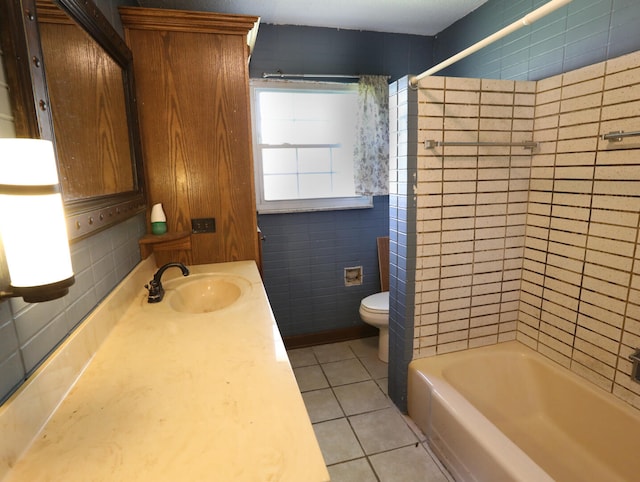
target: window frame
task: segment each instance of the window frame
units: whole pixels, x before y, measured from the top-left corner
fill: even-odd
[[[262,157],[262,149],[258,141],[260,134],[258,123],[258,107],[257,96],[260,91],[267,90],[298,90],[302,91],[337,90],[353,91],[357,89],[357,84],[349,84],[332,82],[299,81],[259,79],[250,79],[250,90],[253,156],[254,164],[254,176],[256,199],[256,207],[259,214],[268,214],[356,209],[373,208],[373,196],[330,197],[281,200],[266,200],[264,191]]]

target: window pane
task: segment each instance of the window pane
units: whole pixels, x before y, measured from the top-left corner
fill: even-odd
[[[311,175],[301,174],[299,178],[300,192],[304,193],[301,198],[311,198],[336,197],[332,194],[331,185],[331,174],[309,174]]]
[[[273,174],[296,173],[298,168],[295,149],[262,149],[263,175]]]
[[[257,81],[260,87],[252,87],[255,117],[254,122],[257,147],[255,152],[257,172],[262,174],[257,181],[264,201],[281,201],[288,206],[318,206],[317,200],[327,205],[328,198],[335,198],[336,205],[345,206],[348,197],[355,197],[353,177],[353,146],[355,135],[355,122],[357,107],[357,93],[354,86],[339,86],[331,84],[306,83]],[[259,199],[259,205],[267,206]]]
[[[299,166],[298,169],[300,173],[310,173],[314,172],[319,173],[331,173],[331,149],[327,148],[312,148],[310,149],[298,149]]]
[[[295,199],[299,198],[298,193],[298,175],[266,175],[264,178],[264,196],[266,200],[276,200]]]

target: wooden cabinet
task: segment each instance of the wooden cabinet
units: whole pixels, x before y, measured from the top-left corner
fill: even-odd
[[[259,260],[253,168],[248,73],[248,34],[257,27],[258,17],[172,10],[122,7],[120,11],[127,42],[132,49],[138,110],[140,118],[146,181],[149,205],[161,202],[166,213],[169,232],[190,232],[192,218],[215,218],[215,233],[191,234],[191,253],[185,252],[179,260],[195,264],[242,260]]]

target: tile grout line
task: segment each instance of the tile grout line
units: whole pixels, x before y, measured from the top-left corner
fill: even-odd
[[[374,371],[363,362],[363,358],[372,358],[366,355],[360,356],[353,349],[350,343],[347,347],[352,357],[322,362],[311,346],[311,353],[329,387],[308,390],[304,393],[329,389],[336,402],[343,416],[311,423],[315,425],[326,422],[345,419],[362,452],[362,456],[344,460],[326,465],[331,467],[361,459],[365,459],[374,476],[380,482],[380,477],[372,464],[371,457],[405,448],[420,446],[425,453],[434,463],[445,479],[452,480],[440,462],[430,450],[425,436],[415,427],[410,424],[407,416],[400,411],[378,381],[388,377],[376,378]],[[352,417],[383,411],[393,409],[395,414],[399,416],[412,435],[416,440],[411,443],[369,454],[368,455],[351,421]],[[359,384],[372,381],[384,397],[387,407],[374,409],[359,413],[348,415],[345,407],[336,393],[335,388]],[[324,365],[354,359],[363,367],[369,378],[339,385],[333,385],[326,373]]]

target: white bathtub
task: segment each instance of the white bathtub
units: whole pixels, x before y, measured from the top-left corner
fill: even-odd
[[[640,412],[597,387],[518,342],[509,342],[497,345],[415,360],[409,364],[408,395],[409,415],[425,434],[432,449],[458,481],[552,481],[607,482],[640,480],[640,454],[637,445],[640,441]]]

